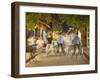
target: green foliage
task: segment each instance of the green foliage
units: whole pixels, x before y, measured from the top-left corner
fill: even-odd
[[[68,15],[62,14],[64,15],[59,15],[61,22],[65,22],[69,25],[74,28],[77,28],[78,29],[82,27],[86,27],[89,26],[89,16],[83,15]]]
[[[27,30],[31,30],[34,31],[34,28],[36,24],[40,21],[44,22],[45,24],[49,24],[51,22],[53,25],[53,29],[56,31],[62,31],[62,23],[65,22],[70,26],[76,29],[78,29],[82,27],[88,27],[89,25],[89,16],[87,15],[76,15],[62,14],[53,14],[39,13],[26,13],[26,26]],[[57,18],[58,19],[55,18],[56,16]]]
[[[34,14],[30,13],[29,15],[27,12],[26,17],[26,26],[27,30],[34,30],[34,27],[36,23],[37,23],[39,18],[39,14]]]

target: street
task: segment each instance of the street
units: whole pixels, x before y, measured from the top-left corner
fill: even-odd
[[[44,52],[41,52],[42,48],[41,48],[37,50],[38,52],[38,54],[35,54],[34,56],[34,53],[32,58],[32,53],[28,52],[26,52],[26,67],[30,67],[41,66],[53,66],[68,65],[78,65],[85,64],[89,64],[89,53],[87,47],[83,47],[85,48],[82,47],[82,50],[81,54],[82,52],[81,56],[78,52],[78,48],[76,51],[76,53],[77,54],[73,55],[74,49],[73,51],[72,41],[73,35],[69,36],[71,35],[66,35],[65,39],[64,37],[65,41],[65,45],[64,43],[65,47],[64,46],[65,51],[65,54],[63,54],[60,50],[60,53],[58,53],[56,52],[58,51],[54,52],[51,51],[56,49],[52,48],[50,53],[49,54],[48,56],[46,51],[45,53],[45,49]],[[30,44],[32,45],[33,38],[31,36],[29,43]],[[49,50],[48,48],[47,52]]]
[[[53,54],[48,56],[44,53],[37,55],[34,59],[30,60],[26,65],[26,67],[30,67],[41,66],[56,66],[60,65],[58,66],[63,65],[76,65],[85,64],[89,64],[89,60],[88,59],[84,54],[80,55],[78,54],[74,55],[70,54],[62,55],[64,54],[60,55],[55,56],[57,55],[54,54],[53,56]],[[27,54],[28,56],[28,53]]]

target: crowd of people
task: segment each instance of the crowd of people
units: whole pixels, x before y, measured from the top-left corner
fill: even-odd
[[[42,28],[40,32],[40,28],[36,25],[34,36],[35,40],[34,44],[35,43],[36,44],[36,48],[39,50],[40,50],[44,49],[46,54],[49,55],[52,53],[56,54],[57,55],[59,53],[66,55],[66,49],[65,49],[67,45],[67,43],[65,43],[67,40],[67,36],[65,40],[64,38],[65,34],[62,33],[64,32],[59,32],[58,35],[57,39],[55,40],[57,41],[53,41],[54,36],[53,35],[53,31],[52,27],[48,26],[49,27],[46,27],[43,31]],[[80,46],[81,40],[78,34],[78,32],[74,32],[74,35],[72,40],[71,41],[73,46],[72,50],[73,48],[73,55],[75,55],[78,49],[78,53],[81,54],[81,47]]]

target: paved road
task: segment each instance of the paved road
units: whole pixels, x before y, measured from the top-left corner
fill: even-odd
[[[64,54],[56,56],[54,53],[54,55],[52,54],[48,56],[44,53],[41,54],[37,55],[34,59],[30,60],[26,65],[28,67],[41,66],[50,66],[63,65],[74,65],[85,64],[89,64],[89,59],[84,55],[78,55],[80,54],[72,55],[73,54],[63,55]],[[27,54],[28,56],[28,53]]]
[[[65,44],[68,44],[64,46],[66,46],[66,50],[65,51],[67,52],[66,55],[62,55],[64,54],[56,56],[55,54],[51,54],[48,56],[47,57],[46,53],[42,53],[38,55],[33,59],[29,60],[26,64],[27,67],[42,66],[49,66],[64,65],[74,65],[85,64],[89,64],[89,51],[88,53],[87,48],[85,48],[82,50],[86,52],[85,53],[81,55],[75,54],[77,55],[72,55],[72,52],[74,51],[70,51],[68,55],[68,45],[69,45],[73,44],[71,42],[71,38],[68,34],[65,38]],[[26,53],[26,58],[27,60],[30,56],[30,53]],[[32,42],[32,38],[30,38],[30,44],[34,43]]]

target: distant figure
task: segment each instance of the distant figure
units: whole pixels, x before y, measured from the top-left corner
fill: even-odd
[[[78,49],[79,54],[81,54],[80,41],[80,39],[78,35],[78,31],[73,39],[72,43],[74,44],[74,51],[73,56],[75,54],[77,49]]]
[[[40,36],[40,31],[39,26],[40,25],[36,24],[35,29],[34,36],[35,34],[35,39],[37,40]]]
[[[46,51],[47,55],[48,55],[52,52],[53,54],[53,46],[52,42],[53,38],[52,36],[52,32],[48,32],[47,42]]]
[[[47,34],[45,30],[43,32],[43,37],[44,43],[44,47],[46,47],[47,43]]]
[[[57,52],[59,53],[59,48],[61,48],[63,54],[64,53],[65,53],[63,45],[64,44],[64,40],[62,34],[60,32],[57,40],[58,48]]]

